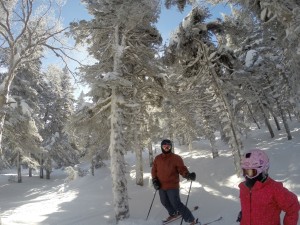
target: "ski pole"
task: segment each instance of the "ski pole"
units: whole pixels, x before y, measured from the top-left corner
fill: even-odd
[[[191,189],[192,185],[192,179],[191,181],[188,194],[186,202],[185,207],[187,207],[188,202]],[[185,215],[182,215],[182,217],[180,225],[182,225],[183,221],[183,216]],[[186,209],[185,208],[185,210],[186,210]]]
[[[153,203],[157,192],[157,190],[155,190],[154,196],[152,200],[148,214],[146,220],[147,220],[149,215],[152,208]]]

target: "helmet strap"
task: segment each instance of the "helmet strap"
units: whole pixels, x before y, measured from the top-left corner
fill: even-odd
[[[268,176],[268,173],[266,172],[262,172],[263,177],[261,181],[259,181],[263,183],[267,180]]]

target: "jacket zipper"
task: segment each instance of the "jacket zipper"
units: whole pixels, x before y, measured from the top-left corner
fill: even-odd
[[[252,191],[250,188],[250,225],[252,225]]]

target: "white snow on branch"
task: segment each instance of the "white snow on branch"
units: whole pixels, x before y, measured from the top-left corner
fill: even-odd
[[[26,104],[25,100],[21,100],[20,106],[21,106],[22,113],[26,115],[31,116],[31,109],[27,103]]]
[[[109,85],[115,85],[115,86],[119,85],[123,86],[128,87],[132,86],[132,82],[128,80],[121,77],[119,73],[115,72],[107,72],[109,73],[102,74],[103,78],[103,81]]]
[[[258,52],[254,50],[249,50],[246,55],[245,60],[245,66],[248,67],[252,67],[257,59],[258,57]]]

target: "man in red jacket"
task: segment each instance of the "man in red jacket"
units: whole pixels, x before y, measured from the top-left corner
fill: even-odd
[[[163,206],[168,210],[169,216],[165,221],[172,220],[178,216],[178,211],[182,215],[184,220],[192,225],[196,224],[196,221],[190,210],[182,203],[180,199],[179,188],[179,174],[183,177],[193,181],[196,179],[196,175],[194,172],[190,174],[182,159],[179,155],[172,153],[172,141],[166,139],[161,142],[161,147],[162,153],[157,156],[156,157],[153,163],[151,174],[154,188],[159,191],[160,199]]]
[[[297,196],[284,187],[282,183],[275,181],[268,176],[269,163],[269,159],[266,153],[259,149],[253,149],[244,155],[241,162],[241,166],[243,170],[243,176],[245,177],[245,181],[239,184],[240,192],[241,211],[237,221],[242,225],[280,225],[280,215],[282,211],[285,212],[283,223],[283,225],[297,225],[298,219],[298,215],[300,207]]]

